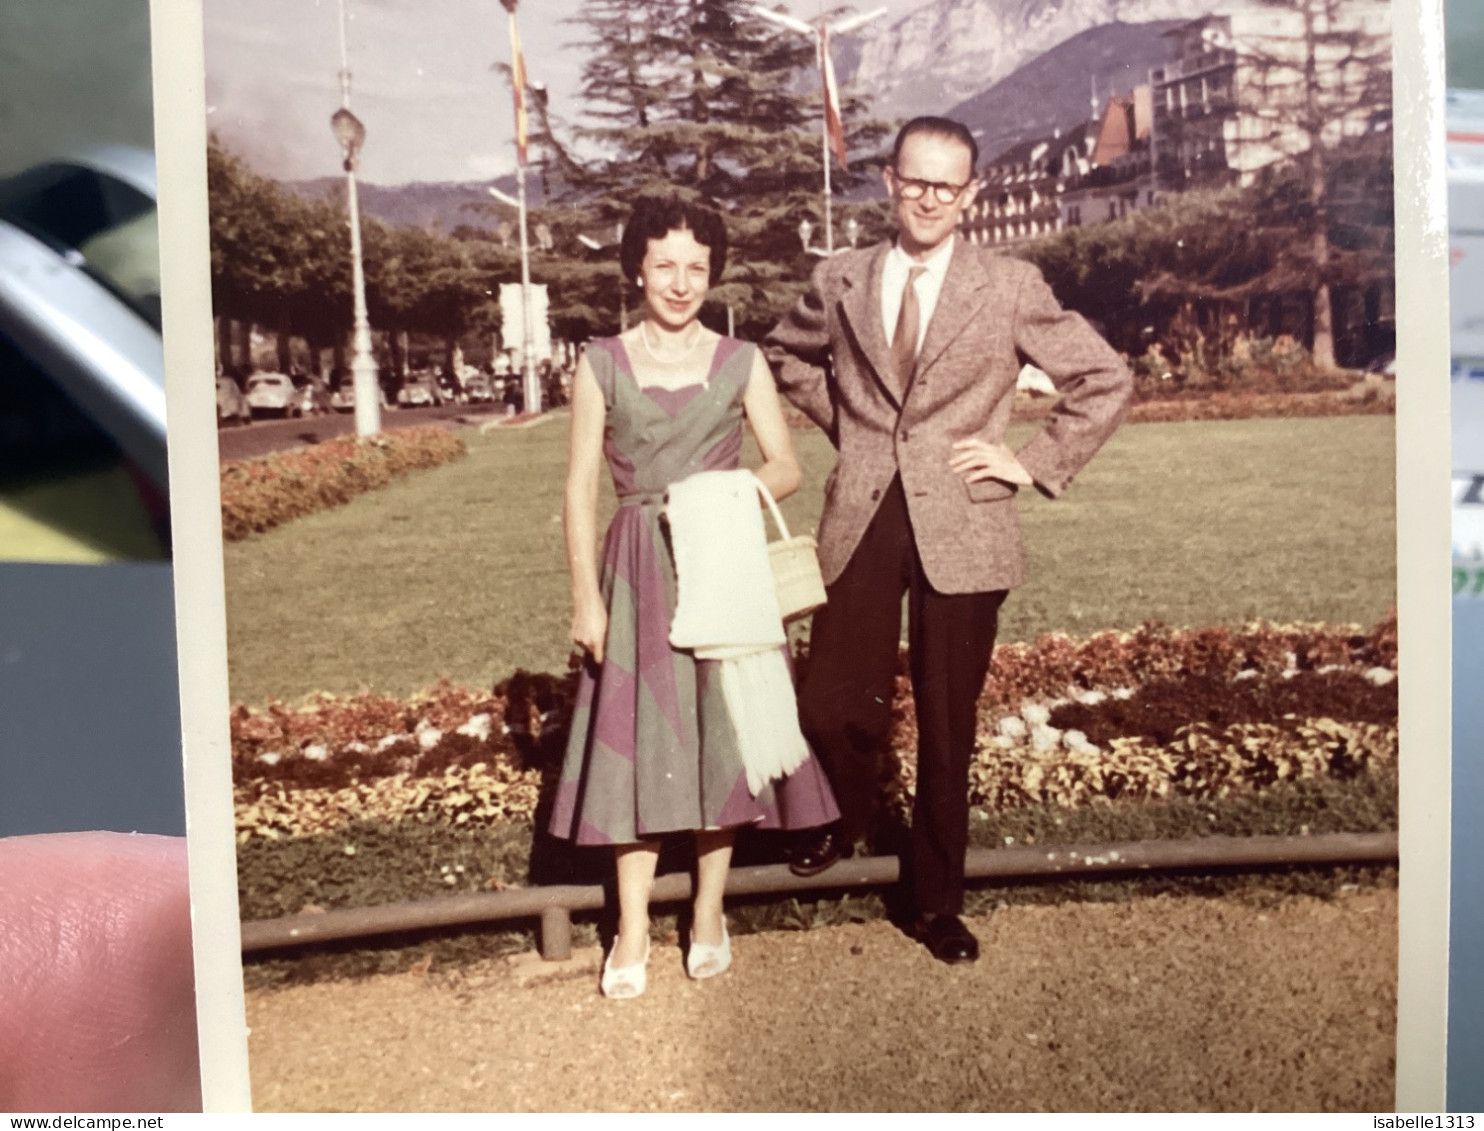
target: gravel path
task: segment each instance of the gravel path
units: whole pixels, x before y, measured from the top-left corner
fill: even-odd
[[[886,922],[734,938],[734,969],[714,982],[689,983],[676,946],[655,946],[649,992],[637,1001],[608,1002],[597,994],[598,952],[583,952],[556,968],[529,955],[456,971],[418,970],[356,982],[324,983],[248,995],[255,1105],[274,1111],[1047,1110],[1389,1110],[1393,1104],[1397,891],[1370,888],[1328,902],[1304,897],[1263,909],[1228,900],[1157,896],[1125,903],[1010,907],[971,922],[985,950],[975,966],[944,968]]]

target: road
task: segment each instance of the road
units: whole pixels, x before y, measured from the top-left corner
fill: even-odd
[[[246,459],[289,448],[314,444],[339,436],[353,434],[355,429],[354,413],[337,413],[306,418],[256,421],[247,426],[219,428],[220,457],[222,461]],[[382,426],[384,430],[437,424],[452,427],[476,424],[503,414],[491,406],[446,405],[448,406],[404,409],[383,409]]]

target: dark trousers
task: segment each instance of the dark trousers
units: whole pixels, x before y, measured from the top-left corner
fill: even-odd
[[[918,915],[957,914],[962,910],[964,861],[968,834],[968,769],[975,745],[976,707],[990,663],[1004,591],[950,595],[937,592],[928,584],[915,544],[900,479],[894,479],[845,571],[828,589],[828,604],[813,615],[808,666],[800,690],[800,722],[837,795],[844,835],[852,840],[868,832],[878,800],[877,757],[890,724],[901,623],[902,596],[907,593],[910,671],[919,735],[917,782],[906,880]]]

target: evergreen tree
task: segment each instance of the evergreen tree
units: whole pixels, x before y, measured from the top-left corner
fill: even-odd
[[[1355,179],[1344,167],[1334,176],[1336,166],[1355,165],[1358,150],[1372,149],[1368,159],[1373,167],[1386,160],[1391,112],[1391,43],[1389,6],[1379,0],[1260,0],[1269,14],[1265,31],[1236,37],[1229,43],[1217,32],[1210,41],[1235,60],[1238,89],[1221,95],[1237,101],[1260,99],[1260,110],[1223,141],[1224,147],[1238,149],[1248,178],[1259,164],[1269,179],[1296,172],[1302,187],[1281,205],[1288,238],[1269,284],[1291,290],[1294,273],[1305,270],[1312,314],[1312,345],[1315,364],[1331,369],[1335,362],[1332,288],[1350,281],[1356,270],[1355,258],[1334,242],[1336,191]],[[1183,115],[1171,115],[1161,149],[1182,153],[1186,126]],[[1174,169],[1176,186],[1186,177],[1200,177],[1198,156],[1194,168]],[[1225,157],[1212,166],[1226,173]],[[1389,199],[1378,215],[1390,215]]]
[[[626,215],[637,196],[673,190],[708,201],[726,213],[733,250],[730,269],[712,295],[717,304],[708,316],[722,323],[721,306],[732,307],[738,326],[753,334],[765,330],[802,290],[811,263],[798,237],[800,220],[821,223],[822,157],[820,142],[821,87],[812,43],[752,16],[744,0],[587,0],[576,21],[589,32],[581,93],[588,123],[577,132],[600,155],[572,176],[572,186],[587,195],[593,224],[605,231]],[[848,141],[857,149],[872,147],[886,132],[880,124],[862,121],[865,102],[855,97],[843,105]],[[835,189],[847,192],[866,175],[858,168],[834,172]],[[879,226],[879,219],[867,215],[867,231]]]

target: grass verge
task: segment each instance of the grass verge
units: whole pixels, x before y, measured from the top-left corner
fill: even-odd
[[[1395,602],[1394,507],[1394,419],[1378,416],[1128,425],[1119,431],[1064,497],[1053,502],[1025,492],[1020,508],[1029,558],[1029,584],[1014,593],[1001,614],[1001,641],[1025,641],[1052,630],[1084,635],[1158,619],[1172,625],[1236,625],[1255,620],[1372,624]],[[366,688],[404,696],[443,677],[477,688],[515,670],[562,671],[566,666],[570,614],[560,516],[567,432],[564,418],[549,427],[464,435],[468,458],[396,482],[345,505],[225,547],[232,698],[249,703]],[[833,452],[821,432],[796,432],[806,487],[783,506],[795,532],[816,529]],[[615,502],[605,482],[600,510],[604,522]],[[1024,443],[1036,426],[1016,425],[1011,443]],[[750,441],[743,461],[758,458]]]

